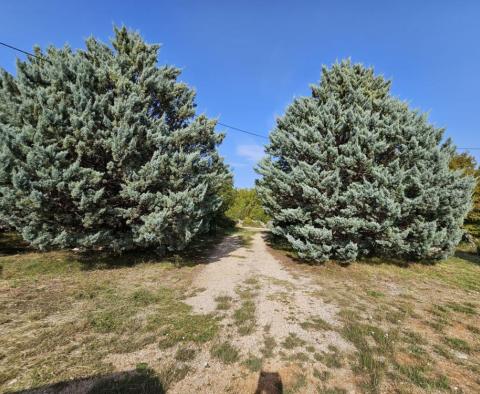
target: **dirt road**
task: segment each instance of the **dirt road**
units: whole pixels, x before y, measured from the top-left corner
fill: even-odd
[[[316,387],[309,387],[308,375],[321,373],[323,363],[314,361],[331,357],[333,363],[336,356],[346,350],[351,350],[351,345],[343,340],[333,328],[339,324],[335,318],[337,311],[334,306],[323,303],[317,293],[322,290],[306,277],[286,270],[268,250],[262,231],[256,231],[248,245],[242,245],[238,237],[227,237],[217,248],[211,258],[193,282],[199,292],[185,301],[199,313],[217,313],[222,320],[223,330],[217,342],[224,345],[219,357],[215,357],[207,350],[198,355],[195,361],[195,371],[189,374],[172,388],[171,392],[181,393],[190,392],[202,393],[239,392],[255,392],[257,386],[272,386],[272,381],[281,382],[283,388],[292,387],[298,392],[314,392]],[[222,357],[228,359],[238,348],[238,354],[234,361],[221,361]],[[338,369],[335,379],[343,380],[346,376]]]

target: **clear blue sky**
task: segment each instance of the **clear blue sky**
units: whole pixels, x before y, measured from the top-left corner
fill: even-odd
[[[28,50],[35,44],[60,46],[67,42],[74,48],[82,47],[85,38],[92,34],[107,42],[111,36],[113,24],[123,24],[140,32],[148,42],[163,43],[158,63],[172,64],[183,68],[182,79],[197,89],[198,110],[225,123],[266,135],[294,96],[309,95],[308,84],[319,80],[321,66],[349,56],[354,61],[374,66],[376,71],[392,79],[394,94],[409,101],[412,106],[429,112],[432,123],[447,128],[447,133],[459,147],[480,147],[480,1],[267,1],[75,1],[46,1],[6,0],[1,2],[0,19],[0,40]],[[264,140],[228,130],[221,152],[234,169],[236,185],[242,187],[252,186],[255,178],[253,168],[262,151]],[[16,53],[0,46],[0,65],[13,73]],[[480,161],[480,151],[472,151],[476,158]]]

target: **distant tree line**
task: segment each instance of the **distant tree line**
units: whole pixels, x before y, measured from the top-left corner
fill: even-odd
[[[480,167],[473,156],[465,152],[453,155],[450,163],[450,168],[453,170],[460,170],[466,176],[474,177],[476,181],[472,198],[472,207],[465,219],[465,227],[468,232],[474,236],[480,239]]]
[[[256,190],[255,188],[240,188],[236,189],[232,189],[232,196],[228,208],[225,212],[226,216],[236,221],[241,221],[243,225],[249,226],[250,225],[263,225],[267,223],[270,218],[265,212],[262,206]]]

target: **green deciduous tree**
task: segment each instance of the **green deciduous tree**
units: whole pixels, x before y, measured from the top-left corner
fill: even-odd
[[[263,177],[258,183],[258,191],[267,212],[273,219],[273,233],[286,239],[302,258],[320,261],[331,259],[350,261],[362,256],[383,256],[408,259],[439,259],[451,254],[462,235],[461,224],[470,207],[473,179],[448,169],[454,148],[449,141],[441,145],[443,131],[429,124],[425,115],[410,109],[407,104],[390,95],[390,82],[361,65],[344,61],[323,70],[320,84],[312,86],[312,97],[295,98],[271,134],[266,157],[257,169]]]
[[[264,223],[266,223],[269,219],[262,206],[256,190],[255,189],[242,188],[238,189],[235,189],[233,195],[233,199],[229,208],[226,212],[226,215],[234,220],[240,220],[249,222],[252,221],[258,221]]]
[[[37,47],[34,54],[46,60],[30,57],[26,62],[18,61],[16,77],[1,71],[0,84],[0,218],[19,231],[26,240],[37,248],[76,247],[95,248],[100,247],[120,251],[136,248],[152,247],[161,250],[181,250],[198,234],[207,230],[222,201],[217,192],[230,174],[216,150],[224,135],[214,133],[215,122],[202,115],[195,116],[195,92],[179,80],[180,70],[174,67],[157,65],[159,46],[146,44],[141,36],[124,28],[116,28],[111,47],[93,38],[88,39],[84,50],[73,51],[68,47],[58,49],[51,47],[43,54]]]
[[[466,220],[470,222],[480,222],[480,169],[477,165],[475,158],[471,155],[465,152],[458,154],[454,154],[450,162],[450,168],[453,170],[461,170],[466,176],[470,176],[475,178],[476,180],[473,197],[473,202],[471,211],[468,214]]]

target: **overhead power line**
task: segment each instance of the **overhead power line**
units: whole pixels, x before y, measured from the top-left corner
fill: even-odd
[[[229,128],[229,129],[241,132],[250,135],[264,139],[268,140],[270,137],[261,134],[246,130],[220,122],[217,122],[218,125]],[[21,49],[3,42],[0,42],[0,45],[38,59],[51,63],[50,60]],[[463,150],[480,150],[480,147],[460,147],[456,149]]]
[[[229,125],[219,122],[217,122],[217,124],[228,128],[234,130],[248,134],[254,136],[261,138],[268,139],[266,140],[270,139],[266,136],[260,134],[245,130]]]
[[[29,52],[23,50],[8,44],[4,43],[5,42],[0,42],[0,45],[4,46],[13,50],[15,50],[22,53],[27,55],[49,63],[51,63],[50,60],[40,56],[38,56]]]

